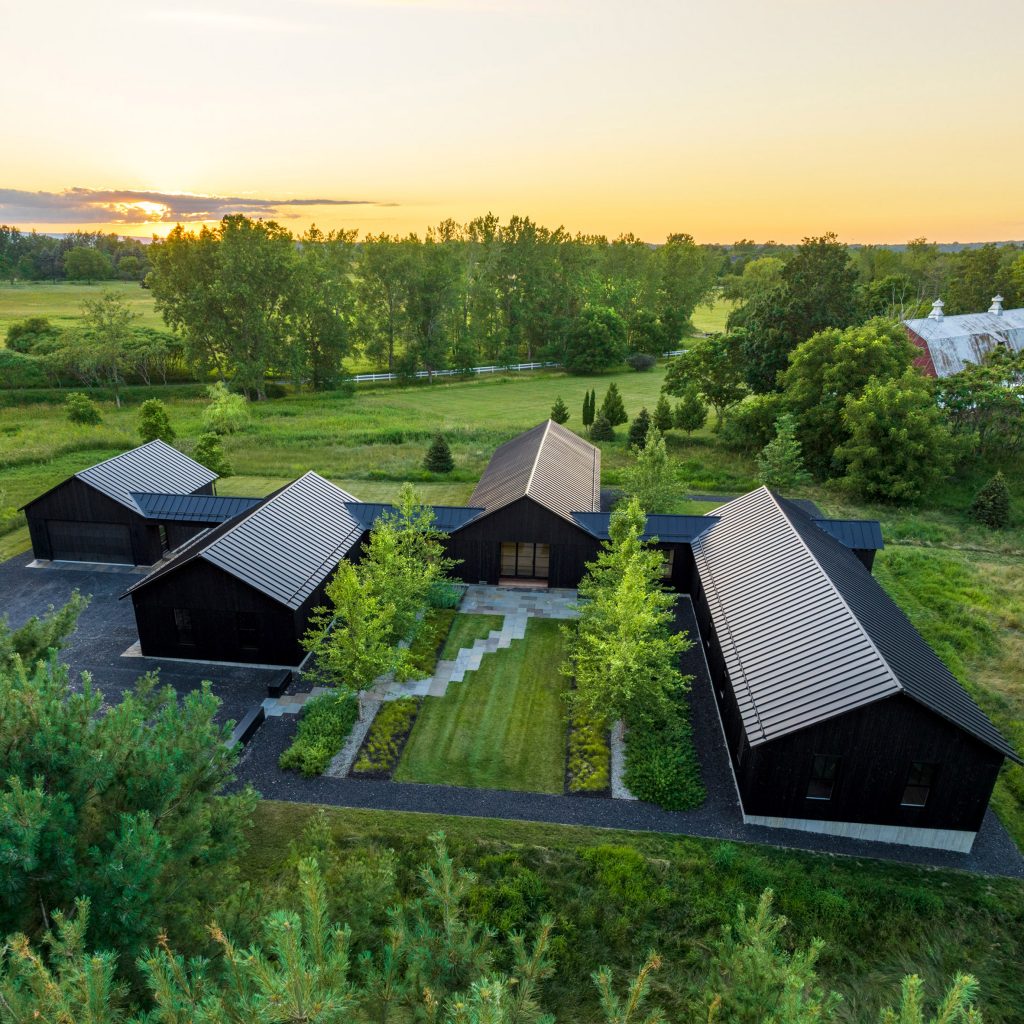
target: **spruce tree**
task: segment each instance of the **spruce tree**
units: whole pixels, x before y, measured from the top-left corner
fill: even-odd
[[[139,435],[144,443],[159,439],[169,444],[174,441],[176,434],[170,422],[166,407],[163,402],[158,399],[149,399],[142,403],[139,413]]]
[[[707,418],[708,408],[695,385],[691,385],[684,390],[681,400],[676,403],[673,413],[674,426],[678,429],[685,431],[688,435],[703,426]]]
[[[790,414],[785,414],[777,419],[776,436],[762,450],[757,459],[759,481],[769,487],[775,489],[790,488],[809,479],[809,475],[804,468],[801,445],[796,436],[796,419]]]
[[[651,419],[646,407],[643,407],[630,426],[628,434],[628,442],[631,447],[641,449],[645,446],[651,426]]]
[[[628,419],[621,396],[615,382],[611,382],[605,394],[601,408],[601,412],[612,427],[626,423]]]
[[[438,433],[434,437],[424,459],[424,468],[431,472],[445,474],[451,472],[454,467],[454,462],[450,448],[446,439],[442,434]]]
[[[1002,529],[1008,525],[1010,514],[1010,494],[1004,475],[999,470],[978,492],[969,509],[969,514],[974,520],[994,529]]]
[[[559,424],[565,424],[570,417],[570,413],[568,408],[561,397],[562,396],[558,396],[551,410],[550,419]]]
[[[613,441],[616,437],[614,431],[603,411],[597,414],[590,431],[590,436],[592,440],[605,441]]]
[[[652,423],[663,435],[674,426],[672,410],[667,398],[663,393],[659,398],[652,415]]]

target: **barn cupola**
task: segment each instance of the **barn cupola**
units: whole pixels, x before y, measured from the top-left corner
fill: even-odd
[[[933,303],[929,318],[938,321],[943,321],[943,311],[944,303],[941,298],[937,298]]]
[[[1002,304],[1004,300],[1002,296],[998,294],[992,298],[992,304],[987,312],[996,316],[1001,316],[1003,312],[1003,308]]]

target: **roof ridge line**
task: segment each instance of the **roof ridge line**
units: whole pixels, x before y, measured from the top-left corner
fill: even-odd
[[[80,475],[108,464],[122,458],[127,455],[147,447],[158,444],[171,449],[177,454],[181,455],[186,458],[191,458],[158,437],[152,440],[124,451],[74,473],[74,478],[85,479]],[[219,473],[214,476],[219,479]]]
[[[767,492],[772,502],[782,516],[788,528],[811,559],[817,571],[840,602],[861,634],[878,657],[896,686],[898,692],[906,693],[906,690],[888,661],[836,585],[795,527],[776,496],[765,484],[761,488]],[[832,536],[825,531],[821,532],[826,536]],[[845,550],[850,550],[840,545]]]
[[[536,469],[540,461],[540,456],[547,439],[550,427],[553,421],[549,418],[545,421],[544,430],[540,442],[536,451],[528,480],[524,490],[524,495],[530,495],[530,493]]]

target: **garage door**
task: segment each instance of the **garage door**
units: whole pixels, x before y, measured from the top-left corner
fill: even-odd
[[[53,559],[64,560],[105,562],[133,564],[130,534],[127,525],[112,523],[80,522],[50,520],[47,524]]]

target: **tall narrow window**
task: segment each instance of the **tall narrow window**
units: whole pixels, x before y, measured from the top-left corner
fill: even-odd
[[[807,799],[820,800],[831,800],[839,771],[840,758],[822,755],[813,755],[812,769],[807,791]]]
[[[665,552],[665,556],[662,563],[662,570],[661,574],[663,579],[669,579],[672,577],[674,565],[674,548],[670,548]]]
[[[162,552],[168,552],[170,549],[168,536],[166,526],[163,524],[159,524],[158,527],[159,538]]]
[[[901,802],[901,806],[922,807],[926,805],[934,780],[937,768],[937,764],[924,762],[912,762],[908,775]]]
[[[255,613],[241,612],[237,614],[237,635],[240,649],[250,652],[255,652],[259,650],[260,631],[259,626],[259,618]]]
[[[174,608],[174,620],[177,637],[177,641],[179,645],[188,646],[194,645],[193,625],[191,613],[190,609]]]

